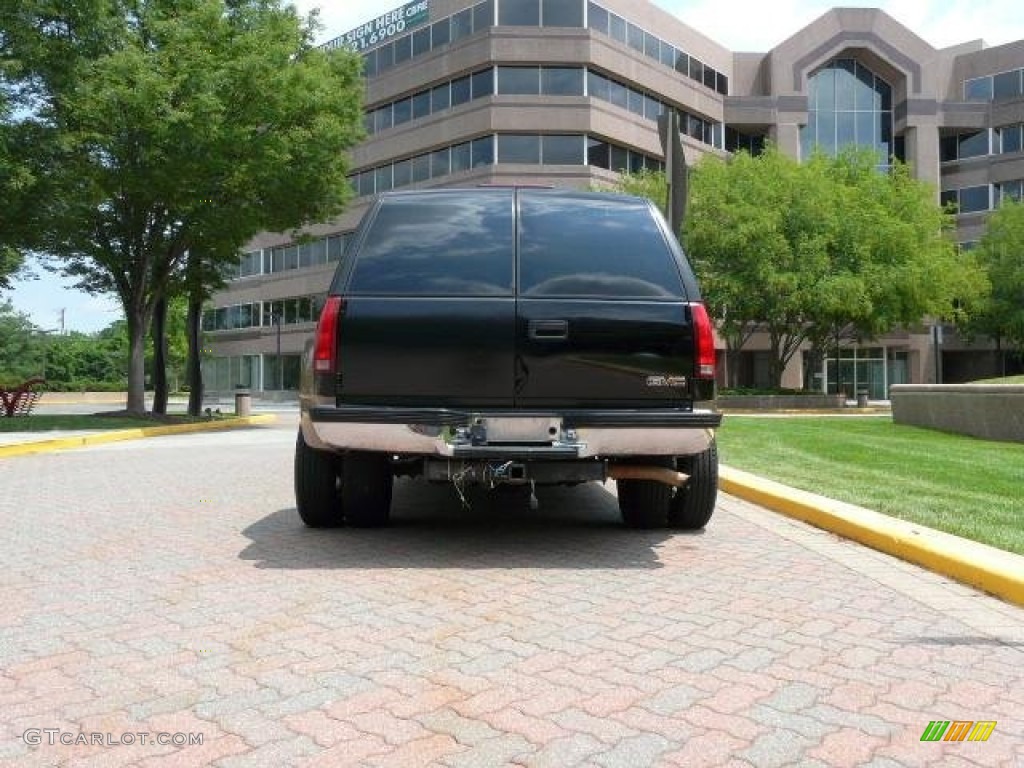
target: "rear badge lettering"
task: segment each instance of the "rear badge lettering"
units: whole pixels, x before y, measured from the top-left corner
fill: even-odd
[[[685,387],[688,379],[684,376],[661,376],[655,375],[646,377],[646,383],[647,387],[658,388],[663,388],[668,387],[672,388]]]

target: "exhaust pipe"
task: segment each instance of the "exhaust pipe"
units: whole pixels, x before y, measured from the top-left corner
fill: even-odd
[[[622,479],[635,480],[652,480],[676,487],[682,487],[690,479],[688,475],[665,467],[622,465],[610,465],[607,474],[608,478],[618,480]]]

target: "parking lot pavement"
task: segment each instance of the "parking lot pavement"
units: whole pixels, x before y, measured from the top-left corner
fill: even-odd
[[[1024,611],[927,572],[725,496],[705,533],[632,531],[619,527],[612,488],[538,489],[541,509],[531,512],[522,493],[470,494],[471,510],[463,510],[450,488],[403,480],[395,487],[395,524],[387,530],[307,530],[298,521],[291,494],[292,427],[165,438],[8,460],[0,470],[0,511],[3,517],[0,643],[0,763],[22,766],[368,766],[935,765],[1024,765]],[[996,722],[987,741],[920,741],[931,721]]]

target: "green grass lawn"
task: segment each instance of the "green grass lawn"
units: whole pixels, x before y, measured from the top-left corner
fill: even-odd
[[[157,426],[163,424],[186,423],[193,420],[183,416],[171,416],[157,420],[152,418],[141,418],[126,416],[45,414],[33,414],[27,417],[0,418],[0,432],[46,432],[56,430],[110,430]]]
[[[718,433],[721,463],[783,483],[1024,555],[1024,444],[985,441],[892,423],[890,416],[806,417],[726,416]]]

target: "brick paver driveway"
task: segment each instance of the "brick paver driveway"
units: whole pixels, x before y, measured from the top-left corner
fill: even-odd
[[[614,496],[598,486],[540,491],[541,509],[531,514],[522,495],[506,494],[463,511],[449,488],[404,481],[395,488],[396,525],[382,531],[304,530],[293,509],[290,472],[294,430],[287,428],[151,440],[6,461],[1,470],[0,759],[15,765],[422,766],[876,765],[1024,765],[1024,611],[733,499],[724,498],[706,534],[628,531],[618,526]],[[997,721],[989,741],[922,743],[919,738],[931,720]],[[191,734],[201,734],[203,744],[178,744]]]

